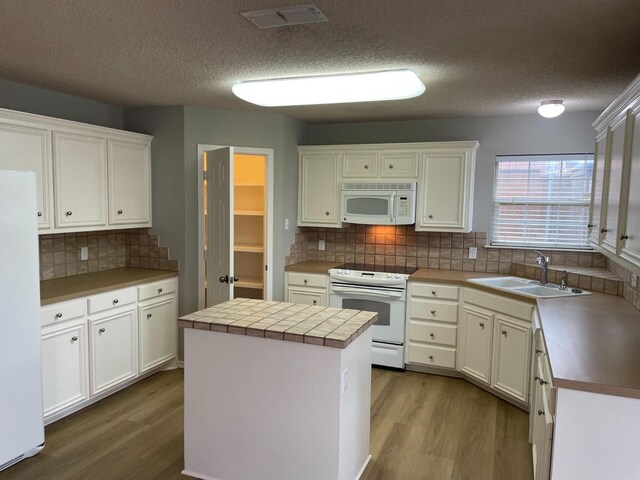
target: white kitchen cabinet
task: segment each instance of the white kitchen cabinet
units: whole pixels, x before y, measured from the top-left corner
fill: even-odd
[[[460,350],[460,370],[466,374],[485,384],[489,384],[491,380],[492,342],[492,336],[494,316],[491,311],[465,305],[463,310],[462,325],[462,334]]]
[[[299,185],[298,226],[341,227],[341,207],[339,183],[339,175],[341,168],[340,154],[336,153],[319,153],[307,152],[300,148],[299,169]]]
[[[620,256],[624,259],[640,267],[640,117],[640,104],[632,110],[628,120],[630,123],[628,127],[629,142],[628,149],[629,155],[628,168],[623,177],[626,183],[625,188],[626,196],[621,204],[621,222],[619,239],[621,243]]]
[[[88,384],[89,380],[88,369],[88,342],[85,316],[65,321],[43,328],[42,333],[42,368],[44,416],[49,417],[74,406],[87,400],[89,395]]]
[[[157,299],[140,304],[138,310],[139,334],[139,359],[140,373],[144,373],[176,357],[177,310],[175,294],[161,296]]]
[[[122,309],[118,308],[98,316],[88,318],[91,343],[90,367],[91,375],[91,395],[96,395],[135,377],[137,373],[137,343],[136,310],[132,308]]]
[[[128,225],[135,224],[139,226],[149,225],[151,221],[151,181],[150,146],[148,141],[141,141],[137,142],[118,140],[108,140],[108,165],[109,223],[113,225],[124,224]]]
[[[53,159],[55,182],[56,227],[97,227],[106,225],[106,176],[107,172],[106,155],[106,142],[104,138],[72,133],[53,132]]]
[[[519,400],[525,404],[528,400],[529,370],[531,335],[531,324],[500,314],[496,314],[494,331],[492,369],[492,388],[493,388]]]
[[[343,159],[342,178],[359,178],[363,179],[370,178],[376,178],[378,174],[379,155],[375,152],[348,152],[343,155]]]
[[[409,179],[418,177],[418,171],[419,153],[414,151],[388,151],[381,154],[382,163],[381,176],[383,178],[398,178]]]
[[[40,128],[34,128],[20,124],[0,123],[0,170],[23,170],[35,172],[37,177],[37,191],[38,195],[37,204],[38,225],[40,230],[50,229],[53,225],[53,200],[51,150],[51,136],[48,130]]]
[[[472,228],[472,221],[475,167],[475,152],[478,146],[477,142],[463,142],[468,145],[458,147],[436,148],[422,153],[421,165],[422,169],[420,179],[417,198],[416,231],[469,232]]]
[[[597,136],[595,146],[592,185],[592,191],[589,228],[589,241],[597,245],[600,244],[604,234],[600,231],[602,227],[602,217],[606,215],[606,199],[608,195],[608,181],[609,167],[608,163],[610,159],[609,152],[609,143],[610,137],[608,129],[601,134]]]
[[[321,274],[312,274],[293,272],[286,272],[285,279],[285,302],[319,306],[328,306],[328,276]]]

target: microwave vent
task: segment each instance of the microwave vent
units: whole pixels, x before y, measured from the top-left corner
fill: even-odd
[[[344,183],[342,189],[345,190],[359,190],[363,191],[372,190],[415,190],[415,183],[379,183]]]

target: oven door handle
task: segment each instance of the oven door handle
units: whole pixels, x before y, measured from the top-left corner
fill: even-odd
[[[350,294],[364,296],[368,296],[380,298],[402,298],[404,293],[402,292],[392,292],[376,290],[361,289],[357,288],[353,288],[338,286],[332,286],[332,291],[336,293],[345,294]]]

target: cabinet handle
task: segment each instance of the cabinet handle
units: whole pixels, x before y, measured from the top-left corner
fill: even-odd
[[[483,328],[485,327],[485,324],[482,322],[480,322],[479,325],[482,329]]]
[[[428,357],[431,361],[432,359],[433,361],[434,357],[433,355],[429,355],[429,357]]]
[[[43,212],[39,211],[38,210],[37,215],[38,217],[42,217],[43,216]]]
[[[62,318],[63,314],[62,313],[58,313],[54,316],[59,319]]]
[[[163,291],[163,289],[162,288],[158,288],[157,292],[160,293],[164,292]]]
[[[503,330],[501,331],[502,335],[506,336],[507,335],[507,331],[505,330]]]
[[[428,217],[429,219],[433,219],[433,214],[429,214]]]
[[[122,215],[123,214],[123,210],[118,210],[117,213],[118,215]]]
[[[431,333],[429,334],[431,338],[435,338],[435,334],[433,333]]]
[[[149,312],[146,316],[147,318],[151,318],[152,316],[151,312],[150,314]]]
[[[609,231],[605,228],[601,228],[600,231],[600,233],[606,233]]]
[[[330,214],[329,210],[328,212],[327,210],[325,213],[326,216],[329,216]]]
[[[436,314],[436,310],[431,310],[430,314],[431,313],[434,317]]]
[[[368,169],[369,167],[366,163],[364,166],[365,169]]]
[[[545,412],[544,411],[539,409],[537,412],[539,416],[541,416],[545,414]]]
[[[70,216],[72,215],[72,211],[67,211],[65,214],[66,216]]]
[[[594,226],[594,224],[588,224],[587,227],[589,228],[593,228]]]
[[[72,342],[76,342],[78,339],[78,337],[77,336],[73,336],[71,339]]]
[[[535,352],[536,354],[540,354],[544,352],[540,349],[536,349]]]
[[[118,304],[119,302],[119,300],[118,299],[114,299],[113,302],[113,304]]]
[[[100,334],[104,333],[106,331],[105,328],[100,328],[99,331]]]
[[[629,236],[625,234],[623,234],[618,238],[622,241],[629,239]]]
[[[392,163],[391,165],[390,163],[389,168],[389,169],[393,169],[394,168]]]

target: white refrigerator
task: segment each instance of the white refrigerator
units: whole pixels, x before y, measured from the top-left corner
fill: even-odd
[[[26,457],[33,456],[44,447],[44,437],[40,327],[39,268],[37,215],[36,173],[0,170],[0,472]]]

